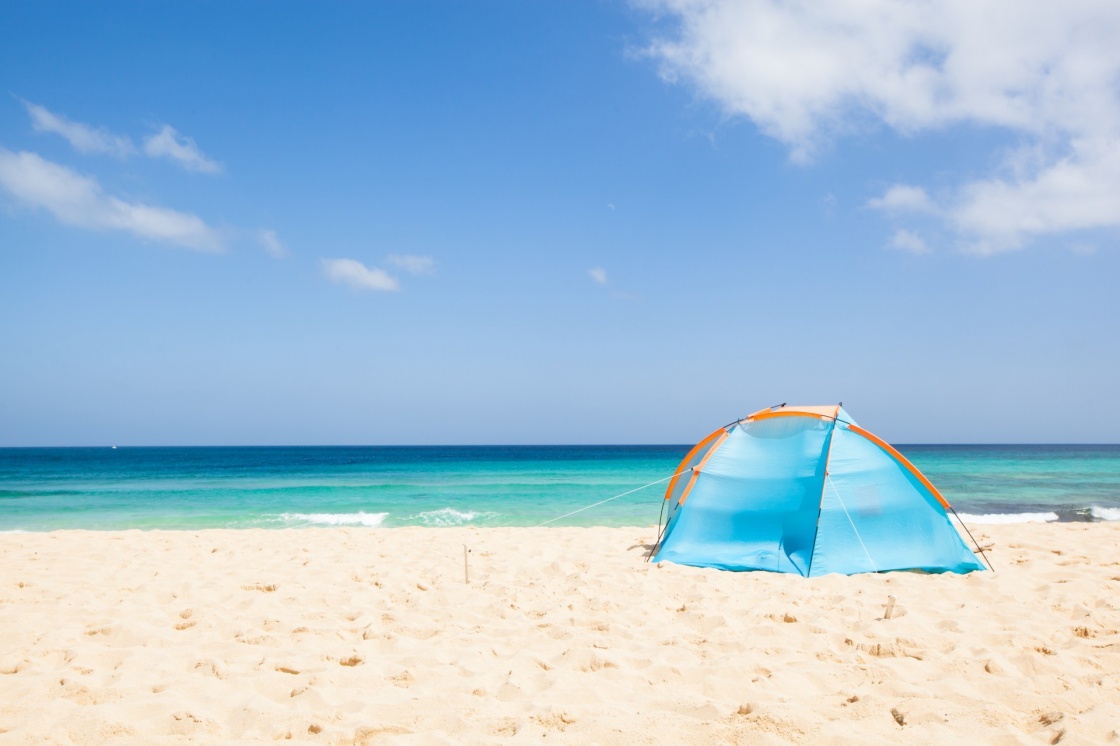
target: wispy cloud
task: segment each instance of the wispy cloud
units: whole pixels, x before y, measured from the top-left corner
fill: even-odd
[[[998,165],[987,177],[964,177],[943,187],[936,203],[916,187],[883,195],[876,207],[918,209],[937,216],[965,248],[981,254],[1017,249],[1040,236],[1120,225],[1120,98],[1116,84],[1120,76],[1120,4],[1106,0],[1055,3],[1050,0],[995,0],[979,3],[938,0],[901,3],[894,0],[836,0],[826,3],[762,0],[632,0],[671,19],[672,30],[646,47],[666,81],[688,83],[730,115],[748,117],[766,134],[788,145],[792,160],[806,163],[842,137],[884,125],[908,137],[961,124],[1002,128],[1016,145],[1007,153],[992,153]]]
[[[392,276],[380,268],[370,267],[354,259],[337,258],[321,260],[324,273],[332,281],[336,283],[346,285],[359,290],[394,291],[399,289],[399,282]]]
[[[201,152],[193,139],[182,135],[172,126],[165,124],[159,131],[146,139],[144,143],[144,151],[149,157],[170,159],[188,171],[212,174],[221,172],[223,168],[222,164],[209,158]]]
[[[608,279],[606,270],[601,267],[594,267],[589,270],[588,273],[592,280],[596,283],[602,285],[608,284]]]
[[[386,259],[389,264],[415,275],[429,274],[434,271],[435,263],[434,259],[428,256],[391,254]]]
[[[869,207],[882,210],[927,213],[937,213],[937,207],[923,188],[905,185],[893,185],[880,197],[871,199],[868,203]]]
[[[280,240],[275,230],[267,229],[259,229],[256,234],[257,241],[273,259],[282,259],[289,256],[290,252],[286,245]]]
[[[823,212],[826,217],[830,218],[835,217],[837,205],[837,200],[834,194],[830,192],[821,199],[820,204]]]
[[[20,98],[27,111],[32,123],[33,129],[37,132],[58,134],[67,140],[76,151],[87,154],[106,154],[123,157],[136,153],[136,149],[129,138],[113,134],[104,128],[97,128],[81,123],[72,121],[64,116],[54,113],[42,106]]]
[[[96,230],[120,230],[143,238],[201,251],[218,252],[223,250],[223,242],[216,231],[195,215],[139,202],[132,202],[106,194],[95,178],[82,175],[30,152],[12,152],[0,147],[0,188],[25,205],[46,209],[61,222],[77,227]]]
[[[70,119],[24,99],[20,99],[27,111],[35,131],[58,134],[67,140],[76,151],[86,154],[103,153],[123,157],[136,154],[138,150],[129,137],[114,134],[104,128],[97,128]],[[183,135],[170,125],[164,124],[158,131],[145,139],[143,145],[143,153],[150,157],[168,159],[188,171],[212,174],[221,172],[223,168],[221,163],[203,154],[193,139]]]
[[[900,250],[913,254],[919,255],[929,253],[929,248],[923,239],[917,234],[909,230],[899,229],[893,236],[891,242],[891,247]]]

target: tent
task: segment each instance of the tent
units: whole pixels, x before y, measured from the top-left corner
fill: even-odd
[[[908,569],[963,573],[985,569],[954,528],[946,511],[952,508],[930,481],[892,446],[857,425],[841,406],[780,406],[763,410],[716,430],[687,453],[664,495],[671,512],[653,560],[729,570],[761,570],[813,576]]]

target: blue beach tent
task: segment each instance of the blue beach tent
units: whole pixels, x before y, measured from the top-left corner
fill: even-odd
[[[683,460],[665,493],[671,512],[654,560],[739,571],[760,570],[818,576],[833,573],[849,574],[907,569],[963,573],[985,569],[963,541],[946,513],[950,506],[930,481],[893,447],[857,425],[841,406],[782,406],[760,411],[716,431],[696,445]]]

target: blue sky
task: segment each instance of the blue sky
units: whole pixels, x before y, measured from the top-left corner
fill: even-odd
[[[0,445],[570,443],[693,442],[725,422],[772,403],[843,403],[862,424],[893,442],[1120,442],[1120,252],[1120,49],[1120,10],[1108,3],[799,3],[667,0],[663,2],[107,3],[10,3],[0,39]]]

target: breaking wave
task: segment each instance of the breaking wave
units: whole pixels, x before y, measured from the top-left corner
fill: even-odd
[[[457,526],[470,523],[478,518],[484,519],[497,517],[498,513],[483,511],[479,512],[473,511],[460,511],[450,508],[443,508],[438,510],[422,512],[409,518],[409,520],[415,520],[426,526]]]
[[[1054,512],[1039,512],[1035,513],[1001,513],[975,514],[961,513],[960,518],[963,522],[973,524],[1009,524],[1054,522],[1060,519],[1059,515]]]
[[[360,511],[356,513],[314,513],[310,514],[298,513],[284,513],[279,515],[279,520],[289,523],[296,524],[334,526],[355,526],[380,527],[389,513],[385,512],[377,513],[367,513]]]
[[[1120,508],[1110,507],[1092,506],[1090,509],[1090,514],[1094,520],[1103,521],[1120,521]]]

